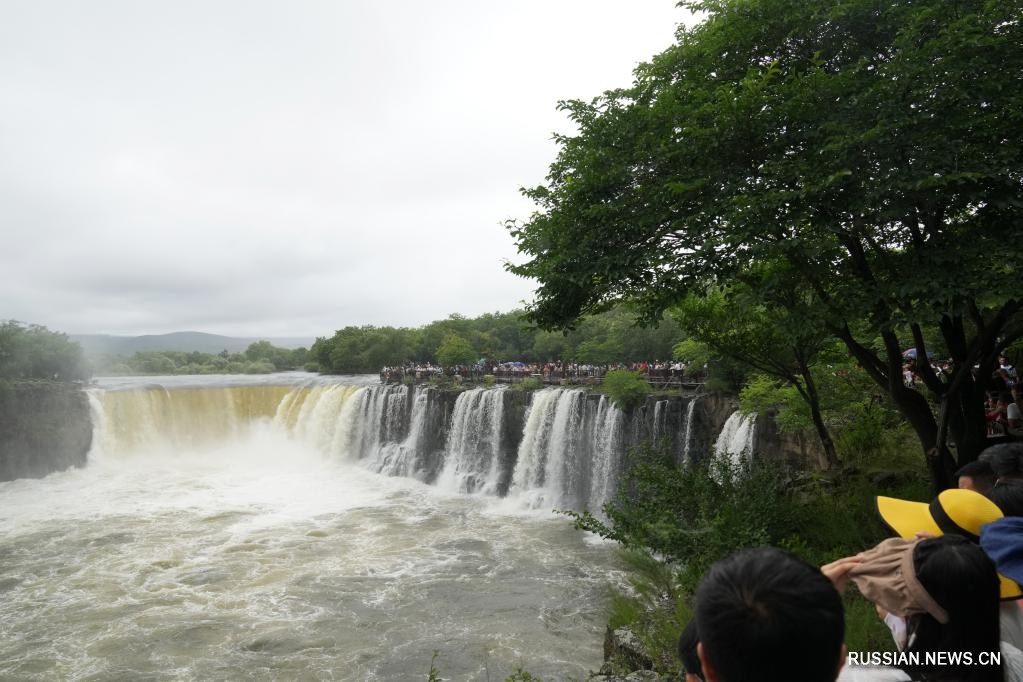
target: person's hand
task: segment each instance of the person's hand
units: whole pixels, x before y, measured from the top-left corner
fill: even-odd
[[[855,556],[839,559],[821,567],[822,572],[832,583],[841,595],[844,591],[848,583],[849,578],[848,574],[850,570],[861,563],[861,559]]]
[[[914,537],[919,540],[928,539],[936,537],[934,534],[926,531],[918,531]]]

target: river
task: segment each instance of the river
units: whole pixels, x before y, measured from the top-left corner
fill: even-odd
[[[313,393],[354,396],[375,382],[375,377],[318,378],[297,373],[267,377],[155,377],[100,380],[92,395],[96,436],[86,468],[0,484],[0,678],[15,680],[425,680],[433,651],[445,680],[501,680],[520,665],[547,680],[578,678],[599,667],[608,590],[621,579],[612,548],[582,535],[563,517],[522,504],[518,498],[458,493],[408,477],[382,475],[366,462],[318,446],[320,415],[297,407]]]

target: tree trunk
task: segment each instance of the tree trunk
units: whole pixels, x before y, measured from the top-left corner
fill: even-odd
[[[837,467],[839,462],[835,446],[822,415],[819,395],[809,367],[801,363],[801,372],[804,380],[807,401],[811,411],[811,416],[816,430],[821,443],[825,459],[826,468],[831,469]]]
[[[900,412],[905,417],[916,434],[923,450],[932,485],[933,492],[936,494],[950,487],[952,474],[956,465],[947,448],[939,440],[939,429],[927,400],[913,389],[905,389],[892,391],[892,398]]]
[[[917,391],[907,387],[902,383],[901,356],[897,339],[890,331],[886,335],[886,357],[884,361],[871,350],[857,342],[847,325],[833,329],[835,334],[844,342],[850,352],[879,387],[889,395],[898,410],[906,419],[917,436],[924,454],[932,485],[936,493],[948,488],[955,465],[946,449],[938,448],[938,426],[927,399]]]

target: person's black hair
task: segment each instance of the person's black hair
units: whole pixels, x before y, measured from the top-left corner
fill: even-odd
[[[997,476],[1023,476],[1023,443],[1002,443],[987,448],[981,455],[982,459],[990,462],[992,468]]]
[[[788,553],[774,548],[760,548],[738,552],[714,564],[701,582],[696,595],[696,621],[705,659],[723,682],[790,682],[833,682],[837,676],[844,633],[844,616],[841,598],[832,584],[818,569]]]
[[[994,564],[980,547],[960,535],[947,535],[921,541],[914,549],[913,557],[915,572],[920,583],[949,616],[949,622],[943,625],[928,614],[915,615],[910,622],[911,643],[906,652],[920,652],[921,665],[902,668],[914,679],[956,682],[1003,682],[1002,665],[979,665],[980,652],[998,652],[1000,648],[999,609],[999,582]],[[972,652],[972,665],[927,666],[925,652]]]
[[[972,478],[976,481],[984,482],[989,487],[994,484],[996,475],[989,460],[976,460],[968,463],[955,472],[954,477],[958,479],[964,476]]]
[[[1015,480],[1005,480],[999,482],[984,494],[1002,511],[1004,516],[1023,516],[1023,481]]]
[[[703,679],[703,673],[697,651],[697,646],[699,642],[698,630],[695,618],[692,618],[683,630],[678,642],[678,653],[685,672],[691,674],[695,675]]]

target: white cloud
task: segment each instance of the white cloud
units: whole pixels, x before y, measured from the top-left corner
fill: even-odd
[[[189,329],[241,335],[317,335],[348,324],[418,325],[456,311],[471,315],[512,308],[531,295],[531,284],[505,273],[501,261],[515,258],[514,245],[500,224],[505,218],[528,216],[532,208],[517,188],[540,183],[556,152],[550,132],[568,130],[568,121],[554,108],[558,99],[586,97],[630,82],[633,66],[670,45],[675,23],[686,17],[670,0],[485,3],[477,2],[123,2],[8,2],[0,12],[0,202],[0,317],[27,320],[70,332],[151,333]]]

